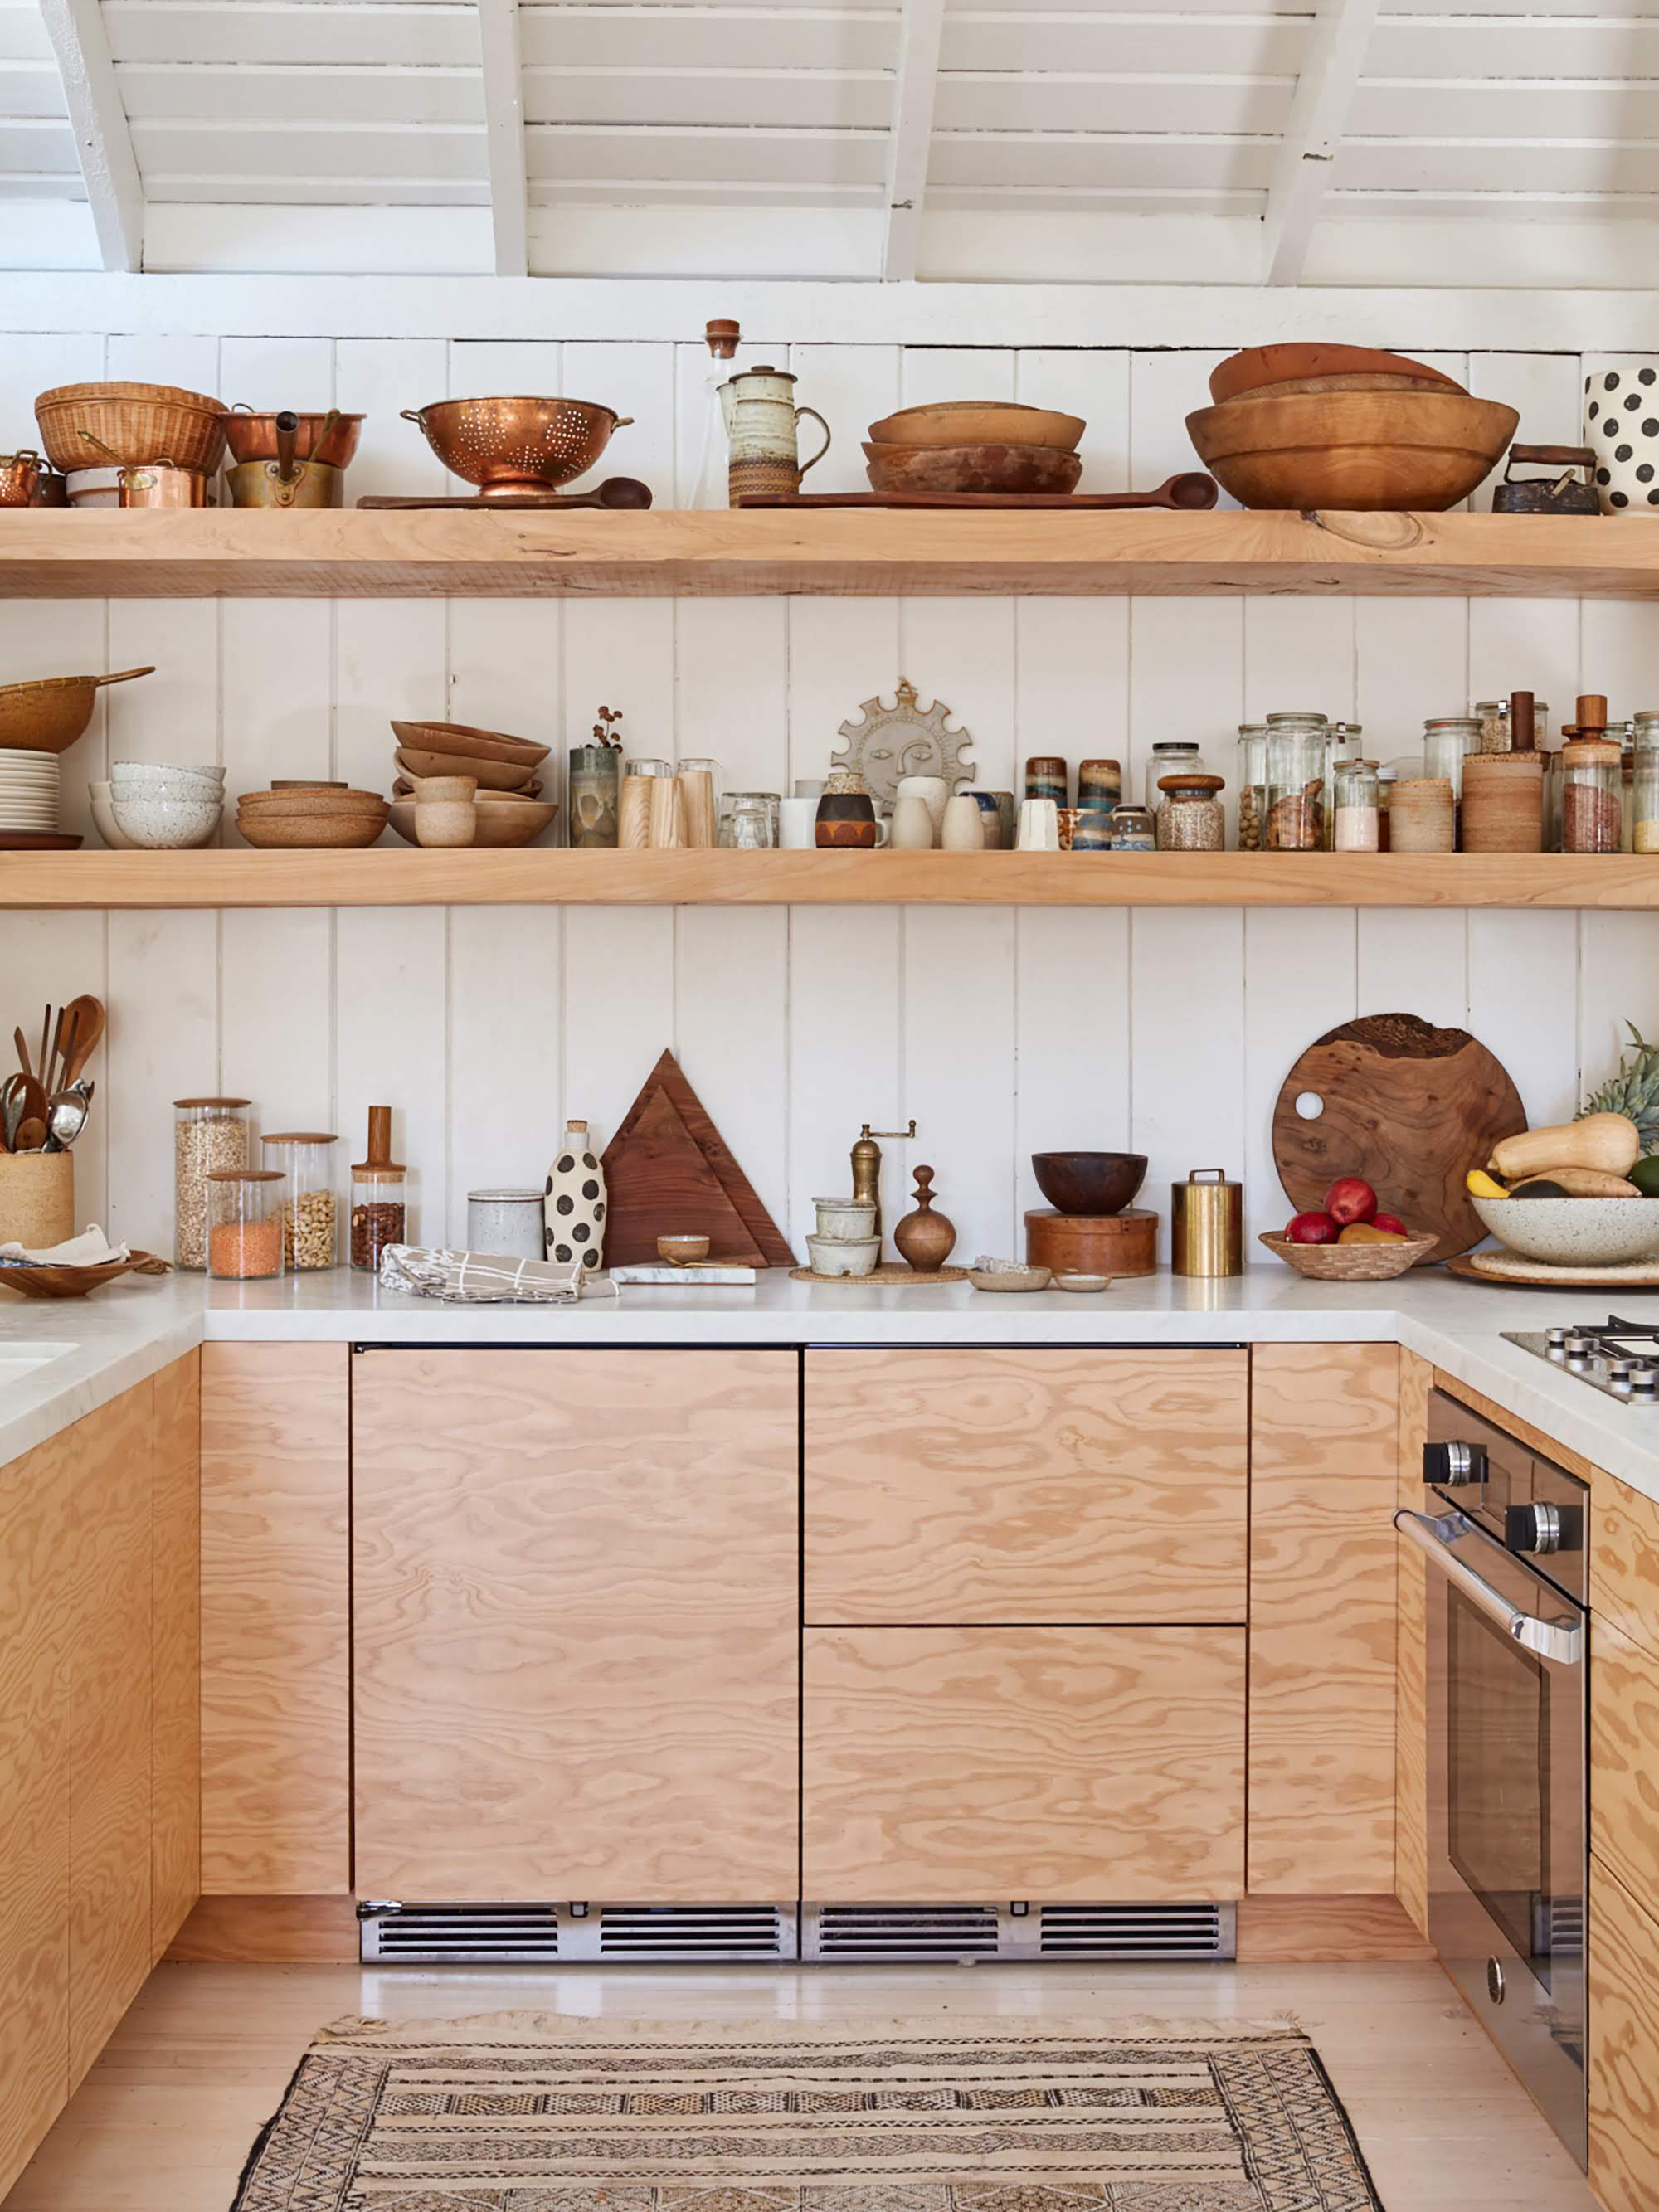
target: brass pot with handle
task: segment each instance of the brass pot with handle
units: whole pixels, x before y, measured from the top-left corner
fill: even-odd
[[[1222,1168],[1194,1170],[1186,1180],[1171,1185],[1171,1268],[1176,1276],[1212,1278],[1243,1274],[1243,1185],[1227,1179]]]
[[[344,469],[318,459],[296,458],[301,419],[293,410],[283,410],[273,417],[276,450],[274,457],[245,460],[227,470],[227,483],[233,505],[238,508],[319,509],[340,508],[344,505]],[[324,448],[338,420],[337,410],[330,410],[317,434],[308,441],[313,452]]]

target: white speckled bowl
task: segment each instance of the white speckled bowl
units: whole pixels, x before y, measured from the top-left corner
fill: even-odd
[[[106,848],[114,850],[135,849],[133,841],[122,831],[114,818],[112,800],[112,786],[106,781],[94,781],[88,784],[89,809],[95,829]]]
[[[1492,1199],[1472,1195],[1471,1205],[1485,1227],[1502,1245],[1526,1258],[1552,1265],[1611,1265],[1636,1260],[1659,1252],[1659,1198]]]
[[[177,799],[135,796],[117,787],[112,795],[112,810],[116,825],[137,848],[147,849],[193,849],[207,844],[214,836],[223,811],[223,799]]]
[[[854,1278],[869,1275],[878,1264],[881,1246],[880,1238],[840,1239],[811,1234],[805,1238],[813,1272],[821,1275]]]
[[[175,766],[118,762],[112,766],[110,780],[112,792],[136,797],[178,800],[222,800],[225,770],[220,767],[188,765]]]

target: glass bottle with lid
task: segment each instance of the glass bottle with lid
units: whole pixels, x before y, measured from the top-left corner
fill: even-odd
[[[1333,849],[1340,852],[1376,852],[1381,849],[1382,823],[1378,763],[1355,758],[1340,761],[1335,764],[1333,816]]]
[[[1358,759],[1361,750],[1362,725],[1343,721],[1328,723],[1325,775],[1322,793],[1324,846],[1327,850],[1334,848],[1335,769],[1340,763]]]
[[[1164,777],[1176,773],[1205,775],[1208,772],[1197,743],[1169,740],[1153,743],[1145,772],[1145,804],[1147,811],[1155,817],[1161,802],[1160,783]]]
[[[211,1173],[244,1168],[248,1164],[247,1099],[234,1097],[188,1097],[174,1101],[175,1228],[175,1264],[180,1270],[202,1272],[207,1268],[209,1216],[207,1179]]]
[[[1618,852],[1621,829],[1621,749],[1616,743],[1600,738],[1571,738],[1562,748],[1562,851],[1581,854]]]
[[[1268,850],[1318,851],[1324,844],[1324,787],[1328,725],[1324,715],[1284,714],[1267,716],[1267,803],[1265,843]]]
[[[409,1242],[405,1166],[391,1160],[391,1107],[372,1105],[368,1110],[368,1138],[366,1160],[353,1165],[349,1231],[350,1265],[356,1271],[378,1272],[381,1255],[389,1246]]]
[[[210,1172],[206,1178],[209,1212],[208,1273],[216,1279],[237,1280],[279,1277],[284,1271],[284,1232],[282,1198],[286,1179],[279,1170],[246,1168]]]
[[[1483,753],[1510,752],[1513,741],[1510,701],[1505,698],[1477,702],[1472,708],[1472,717],[1480,726],[1479,742],[1469,750]]]
[[[336,1133],[267,1133],[262,1139],[265,1159],[284,1175],[287,1182],[281,1209],[283,1229],[285,1267],[293,1273],[330,1269],[337,1263],[337,1209],[334,1178]]]
[[[1267,801],[1267,730],[1263,724],[1244,724],[1237,726],[1237,780],[1238,796],[1237,848],[1241,851],[1261,850]]]
[[[1445,780],[1451,783],[1455,804],[1461,801],[1462,784],[1462,763],[1466,755],[1480,750],[1481,724],[1477,717],[1469,715],[1428,719],[1424,725],[1424,774],[1427,778]]]

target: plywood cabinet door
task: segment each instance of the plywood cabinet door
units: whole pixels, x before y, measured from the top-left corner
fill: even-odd
[[[153,1694],[151,1884],[152,1960],[159,1959],[200,1895],[200,1425],[199,1353],[192,1352],[154,1377],[155,1440],[152,1525]]]
[[[1607,2212],[1651,2212],[1659,2200],[1659,1925],[1598,1856],[1591,1855],[1588,1973],[1590,2032],[1587,2048],[1590,2184]]]
[[[362,1353],[353,1375],[356,1867],[360,1895],[421,1900],[775,1901],[798,1893],[798,1361],[793,1352],[464,1350]]]
[[[805,1366],[805,1619],[820,1625],[1243,1621],[1246,1607],[1248,1373],[1244,1353],[1228,1351],[907,1348],[809,1352]]]
[[[804,1894],[813,1902],[927,1903],[995,1899],[1198,1901],[1239,1896],[1244,1875],[1245,1633],[1242,1627],[809,1629],[805,1638]]]
[[[201,1368],[202,1761],[201,1879],[205,1894],[330,1894],[351,1889],[350,1832],[349,1347],[343,1344],[216,1344],[203,1346]]]

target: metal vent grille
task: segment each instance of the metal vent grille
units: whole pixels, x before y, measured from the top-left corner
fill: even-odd
[[[367,1964],[545,1963],[793,1960],[796,1955],[796,1917],[793,1906],[763,1905],[416,1905],[368,1901],[359,1907],[362,1958]]]
[[[817,1963],[984,1959],[1005,1963],[1059,1959],[1140,1960],[1224,1960],[1236,1955],[1236,1908],[1230,1904],[1159,1905],[825,1905],[804,1908],[802,1957]]]

